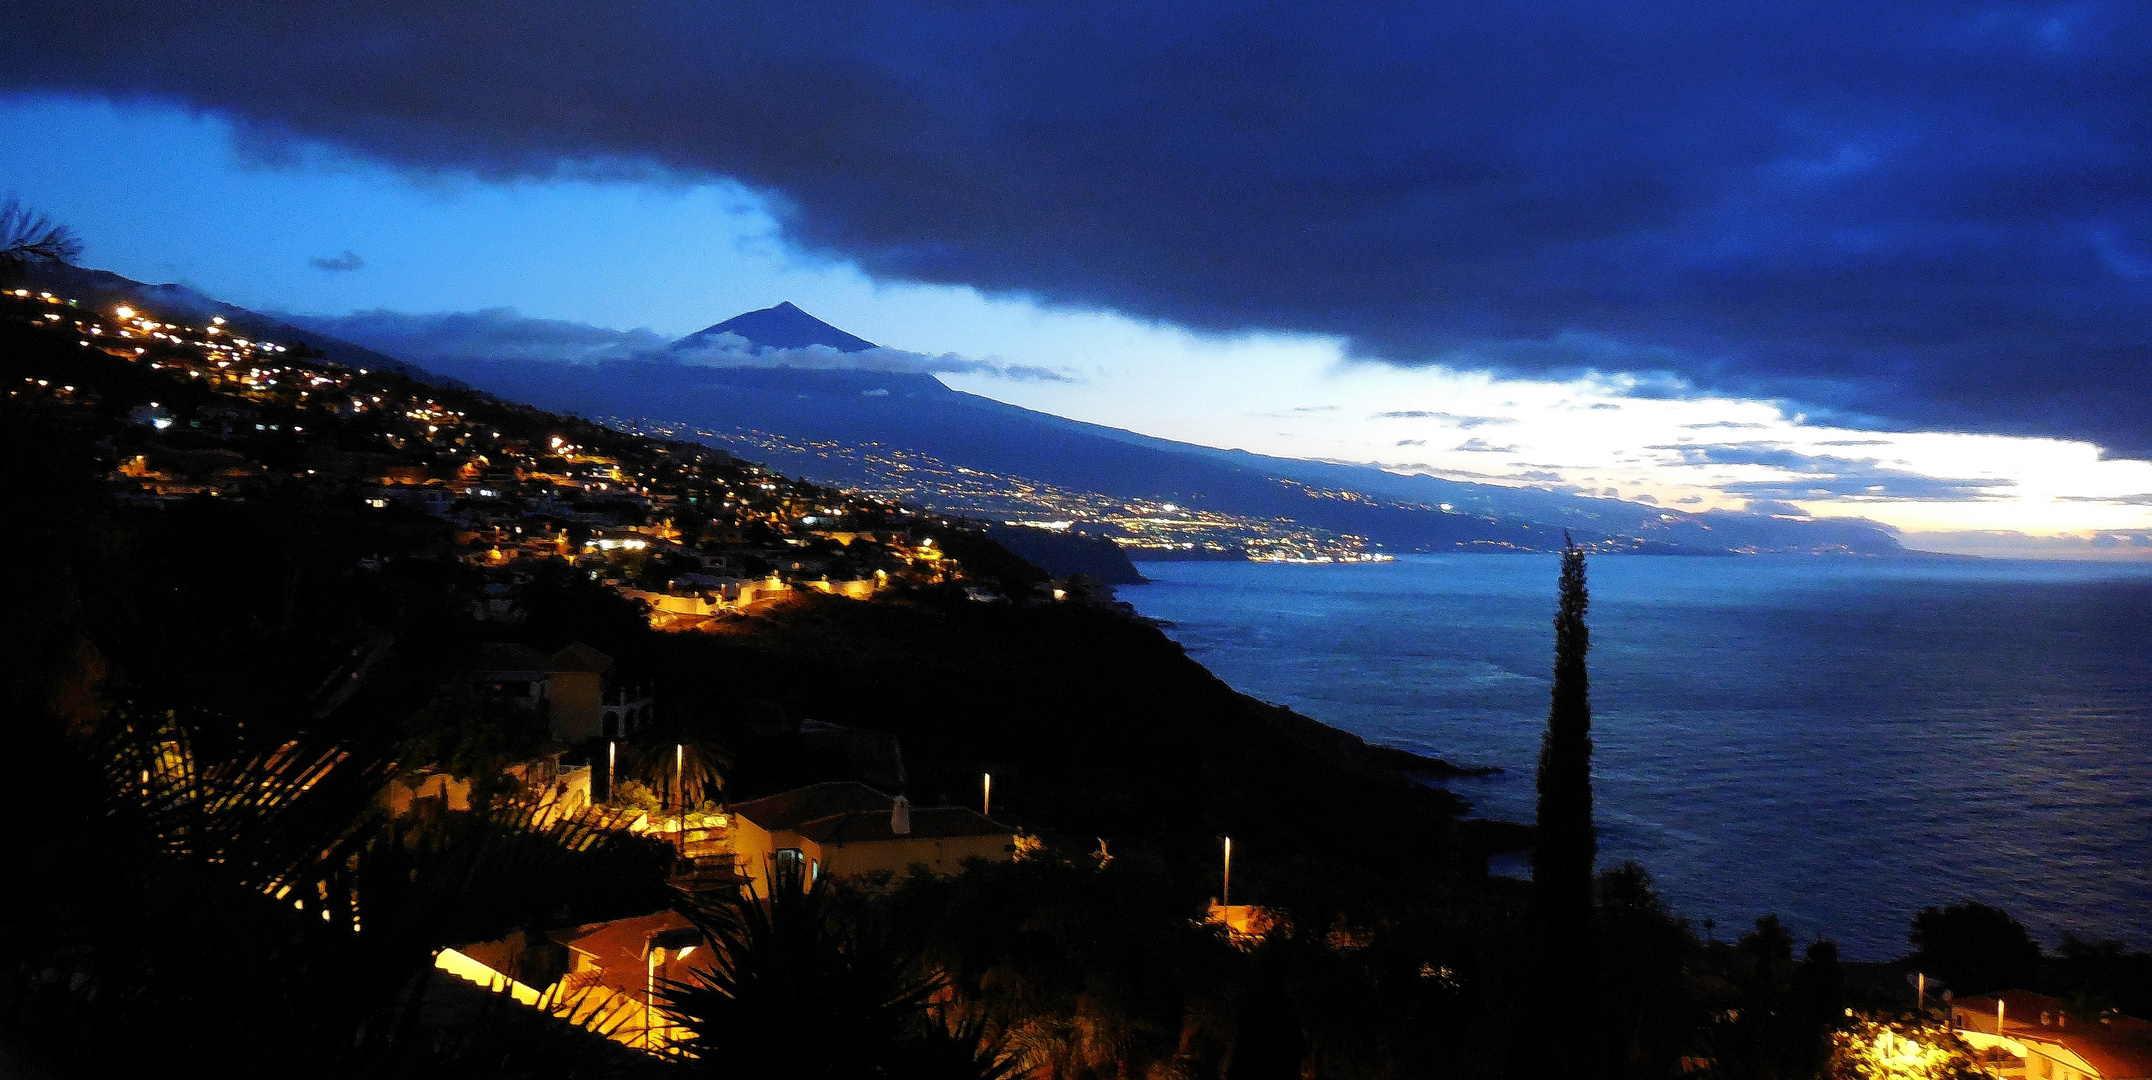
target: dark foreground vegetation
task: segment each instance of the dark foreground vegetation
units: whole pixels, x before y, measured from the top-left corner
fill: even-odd
[[[1550,936],[1526,883],[1486,874],[1487,855],[1528,839],[1521,828],[1465,819],[1461,803],[1407,771],[1429,768],[1235,693],[1103,593],[1069,581],[1065,603],[977,603],[966,581],[1019,593],[1039,574],[982,535],[945,524],[941,543],[972,577],[894,587],[866,602],[810,593],[697,633],[661,632],[635,600],[564,561],[532,563],[510,579],[474,561],[443,517],[364,504],[356,488],[318,478],[306,462],[353,429],[332,416],[219,443],[246,477],[218,493],[152,503],[119,499],[115,470],[162,443],[136,410],[212,396],[163,371],[82,347],[11,312],[0,323],[0,442],[13,508],[0,539],[0,709],[19,795],[0,924],[0,1072],[76,1078],[210,1068],[225,1076],[464,1076],[1361,1077],[1544,1075],[1549,1032],[1563,1033],[1566,1075],[1792,1077],[1824,1072],[1849,1012],[1905,1014],[1915,963],[1964,992],[2037,985],[2099,1009],[2147,1009],[2148,957],[2076,942],[2047,957],[2005,916],[1972,906],[1935,910],[1915,925],[1918,957],[1890,967],[1842,964],[1829,941],[1796,942],[1769,916],[1730,942],[1699,935],[1665,907],[1642,868],[1625,864],[1576,883],[1562,911],[1586,924]],[[802,728],[809,719],[894,739],[912,801],[968,803],[991,771],[996,810],[1030,838],[1019,858],[948,876],[875,877],[690,910],[724,963],[716,976],[672,987],[669,1008],[694,1033],[678,1056],[656,1059],[434,973],[438,948],[681,905],[663,842],[534,817],[504,769],[543,738],[474,696],[464,675],[481,645],[515,643],[552,651],[576,641],[602,649],[659,698],[658,720],[623,747],[623,775],[658,779],[672,754],[692,755],[702,797],[722,802],[827,779],[878,778],[890,764]],[[419,757],[481,782],[471,810],[391,817],[378,793]],[[1270,932],[1237,939],[1202,917],[1220,890],[1219,842],[1235,838],[1234,899],[1270,910]],[[499,427],[585,427],[464,394],[455,405]],[[505,588],[516,620],[487,618]]]

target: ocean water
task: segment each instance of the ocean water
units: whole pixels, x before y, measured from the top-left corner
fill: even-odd
[[[1679,913],[1728,937],[1774,911],[1802,938],[1821,933],[1861,960],[1903,954],[1909,917],[1922,906],[1972,899],[2006,908],[2052,947],[2064,932],[2152,947],[2152,567],[2021,562],[1603,556],[1589,562],[1595,793],[1603,864],[1633,858],[1648,866]],[[1234,687],[1376,741],[1506,772],[1447,784],[1489,818],[1532,819],[1532,775],[1549,696],[1557,565],[1555,556],[1435,555],[1351,567],[1229,563],[1143,563],[1152,583],[1119,592]]]

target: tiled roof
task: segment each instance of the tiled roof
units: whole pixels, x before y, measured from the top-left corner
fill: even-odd
[[[803,823],[835,815],[856,812],[878,812],[885,818],[890,814],[894,799],[867,785],[854,782],[830,782],[807,786],[764,798],[730,805],[727,809],[766,830],[795,829]]]
[[[799,834],[820,844],[841,844],[879,841],[980,836],[1013,836],[1015,831],[968,808],[913,808],[909,814],[910,830],[909,834],[896,834],[892,827],[892,813],[888,810],[842,813],[802,823],[793,828]]]
[[[478,647],[472,663],[472,670],[483,673],[543,673],[549,670],[548,661],[544,655],[526,646],[511,644],[483,644]]]
[[[612,658],[597,649],[578,641],[570,644],[552,655],[546,663],[548,670],[559,672],[580,672],[603,675],[612,669],[614,662]]]
[[[2004,1037],[2021,1041],[2051,1043],[2069,1050],[2097,1070],[2102,1080],[2144,1080],[2152,1077],[2152,1023],[2138,1018],[2118,1015],[2102,1020],[2065,1019],[2070,1002],[2020,989],[1999,994],[2004,1006]],[[1979,1031],[1993,1030],[1998,995],[1983,995],[1956,999],[1952,1012],[1965,1015],[1966,1026]],[[2040,1023],[2044,1015],[2058,1022]]]

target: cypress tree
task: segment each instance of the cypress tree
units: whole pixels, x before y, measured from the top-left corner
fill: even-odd
[[[1588,604],[1584,552],[1565,536],[1555,628],[1555,660],[1550,711],[1537,771],[1537,836],[1533,859],[1534,912],[1540,934],[1542,969],[1540,992],[1552,1023],[1532,1026],[1543,1035],[1544,1075],[1584,1077],[1600,1072],[1592,1053],[1596,991],[1593,937],[1593,877],[1596,846],[1590,774],[1591,722],[1586,656],[1589,643],[1585,617]]]

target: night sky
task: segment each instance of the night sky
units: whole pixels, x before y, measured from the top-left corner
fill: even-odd
[[[1868,516],[1913,530],[2137,535],[2152,529],[2152,236],[2152,10],[2142,5],[1722,4],[1071,5],[376,3],[156,5],[90,1],[12,10],[0,42],[0,184],[79,229],[89,265],[195,286],[248,305],[324,314],[482,311],[587,345],[642,326],[660,340],[784,298],[1002,400],[1192,441],[1693,504]]]

